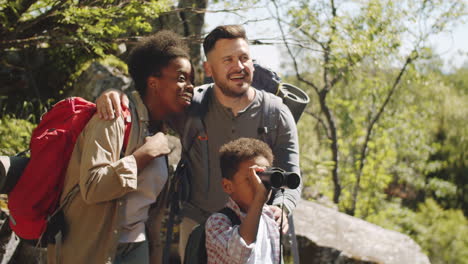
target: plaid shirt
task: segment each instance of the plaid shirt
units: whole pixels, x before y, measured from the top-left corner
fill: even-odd
[[[226,215],[219,213],[215,213],[208,218],[205,228],[206,232],[206,246],[208,259],[208,263],[225,263],[229,264],[262,263],[278,263],[280,251],[279,234],[279,227],[274,219],[273,214],[269,206],[264,205],[260,221],[256,241],[248,245],[246,243],[239,233],[239,226],[233,226]],[[237,204],[230,198],[226,206],[234,210],[240,218],[242,222],[246,214],[241,212]]]

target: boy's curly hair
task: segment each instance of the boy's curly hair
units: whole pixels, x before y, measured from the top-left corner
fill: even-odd
[[[135,87],[141,97],[145,97],[147,85],[147,78],[151,76],[155,76],[159,77],[162,69],[168,66],[171,60],[181,57],[190,59],[188,46],[181,36],[171,31],[166,30],[162,30],[153,35],[146,37],[133,48],[129,56],[128,63],[129,72],[135,83]]]
[[[232,180],[233,175],[237,172],[241,163],[248,160],[261,156],[267,159],[270,164],[272,164],[274,157],[271,148],[264,142],[260,140],[252,138],[240,138],[229,142],[223,145],[220,149],[220,165],[222,173],[222,177],[228,179]]]

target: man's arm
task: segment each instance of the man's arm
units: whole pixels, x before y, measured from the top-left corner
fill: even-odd
[[[287,106],[283,104],[280,113],[276,143],[273,150],[273,154],[275,155],[275,159],[274,166],[279,167],[287,171],[296,173],[300,176],[299,157],[299,145],[296,124],[292,115]],[[302,189],[302,177],[300,186],[293,190],[287,188],[284,192],[284,206],[288,212],[292,212],[300,198]],[[283,194],[279,191],[277,191],[273,200],[273,205],[279,205],[283,203]]]
[[[113,89],[110,89],[103,92],[96,100],[97,115],[103,120],[113,120],[113,119],[123,115],[122,112],[123,109],[128,109],[129,105],[129,100],[127,95],[121,91]],[[182,135],[188,116],[185,112],[178,115],[174,115],[170,117],[167,121],[168,125],[179,135]]]

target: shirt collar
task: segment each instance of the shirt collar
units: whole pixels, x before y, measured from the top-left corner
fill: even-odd
[[[218,98],[216,98],[214,91],[211,95],[213,99],[212,102],[215,109],[217,109],[230,116],[228,117],[232,117],[234,116],[231,109],[232,108],[226,107],[219,102]],[[253,99],[251,103],[242,110],[239,111],[237,116],[241,115],[248,110],[254,107],[256,107],[260,105],[260,91],[254,88],[255,87],[251,87],[249,88],[254,89],[255,93],[254,99]]]
[[[132,91],[131,93],[135,106],[140,123],[141,122],[149,123],[149,116],[148,111],[140,95],[137,91]]]

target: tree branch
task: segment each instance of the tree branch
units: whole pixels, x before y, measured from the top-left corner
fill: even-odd
[[[25,13],[30,7],[30,6],[36,2],[36,0],[20,0],[16,1],[7,1],[10,2],[6,4],[6,8],[2,12],[6,15],[7,21],[3,21],[7,24],[2,26],[11,26],[17,24],[21,17],[23,13]]]
[[[282,36],[283,42],[285,45],[290,56],[293,61],[294,66],[296,74],[296,76],[298,80],[310,86],[311,87],[315,90],[318,95],[319,91],[319,88],[313,82],[306,80],[301,76],[298,65],[297,61],[291,49],[286,40],[286,35],[280,21],[278,20],[277,20],[280,31]],[[273,5],[274,4],[276,12],[276,16],[279,17],[279,8],[275,0],[272,0]]]
[[[64,1],[56,1],[56,3],[52,5],[52,8],[35,18],[18,24],[18,25],[15,29],[16,32],[23,32],[31,28],[49,18],[53,15],[64,6],[66,2]]]
[[[379,108],[376,115],[372,118],[366,130],[366,134],[364,142],[360,152],[359,167],[355,185],[352,196],[353,197],[351,207],[348,211],[349,215],[354,215],[356,207],[357,200],[357,196],[359,192],[360,188],[360,184],[365,163],[367,155],[369,141],[370,141],[374,127],[379,120],[386,107],[390,101],[398,86],[404,73],[405,73],[407,68],[418,56],[415,50],[409,54],[405,61],[404,65],[403,65],[393,83],[391,88],[382,104]]]
[[[325,49],[324,56],[324,68],[323,77],[324,85],[325,85],[324,89],[327,93],[328,92],[332,89],[331,83],[329,83],[328,77],[330,66],[331,45],[333,41],[331,37],[330,37],[327,42],[324,46],[325,46],[324,51]],[[335,19],[337,16],[337,10],[335,6],[334,0],[330,0],[331,6],[331,13],[332,17],[331,22],[331,36],[335,35],[337,30],[336,28]]]
[[[329,132],[329,129],[327,125],[323,119],[318,115],[310,111],[307,111],[306,109],[305,113],[310,115],[314,118],[324,127],[326,134],[327,138],[330,140],[331,140],[331,136]]]

